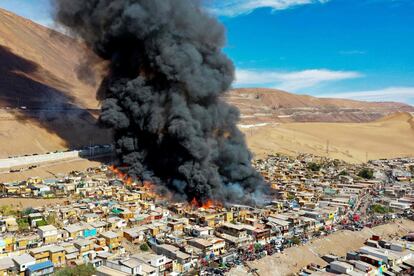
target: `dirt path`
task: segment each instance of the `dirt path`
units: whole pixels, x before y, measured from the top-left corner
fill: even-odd
[[[68,200],[68,198],[56,199],[42,199],[22,198],[0,198],[0,206],[6,206],[6,205],[14,207],[14,208],[22,210],[26,208],[33,207],[33,208],[38,207],[49,206],[64,205],[64,202]]]

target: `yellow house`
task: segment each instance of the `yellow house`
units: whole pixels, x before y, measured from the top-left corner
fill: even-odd
[[[49,245],[33,249],[30,251],[30,255],[36,259],[36,263],[40,263],[49,260],[54,263],[55,266],[60,266],[65,265],[66,260],[65,255],[65,248],[61,246],[53,245]]]
[[[226,212],[225,217],[225,221],[228,222],[232,222],[234,220],[233,213],[234,212]]]
[[[120,201],[124,202],[128,202],[135,201],[140,199],[140,195],[138,194],[125,193],[120,196]]]
[[[215,226],[215,222],[216,214],[208,214],[204,215],[201,219],[201,221],[205,223],[206,225],[210,227],[214,227]]]
[[[40,238],[38,234],[32,234],[34,235],[16,237],[15,245],[15,250],[25,250],[30,246],[38,244],[38,243],[40,240]]]
[[[18,186],[6,185],[3,188],[3,192],[10,195],[13,194],[18,194],[20,189]]]
[[[14,251],[15,240],[14,236],[7,236],[0,239],[0,252],[3,253],[9,253]]]
[[[148,227],[152,236],[155,236],[159,234],[160,230],[160,228],[156,226],[152,225],[148,226]]]
[[[167,226],[170,227],[173,232],[182,232],[184,228],[184,224],[182,222],[176,221],[172,221],[168,222]]]
[[[112,188],[106,188],[102,190],[102,194],[105,196],[113,196],[113,193]]]
[[[119,248],[120,244],[120,237],[115,233],[111,231],[106,231],[108,232],[101,233],[100,236],[105,239],[105,242],[111,251],[115,251]]]
[[[32,190],[29,188],[25,186],[20,186],[19,191],[18,189],[18,194],[23,197],[27,197],[31,195],[32,194]]]
[[[30,185],[31,184],[41,184],[43,183],[43,179],[39,177],[29,177],[31,178],[27,179],[26,183]]]
[[[96,244],[102,247],[106,245],[106,239],[104,238],[97,238],[95,241]]]
[[[50,255],[49,251],[42,249],[45,247],[38,247],[40,248],[36,248],[30,251],[30,255],[36,259],[36,263],[39,263],[44,262],[48,260]]]
[[[46,226],[42,226],[38,227],[38,234],[41,239],[44,242],[42,243],[49,244],[56,243],[58,239],[58,230],[55,226],[51,225],[44,225]]]
[[[244,221],[247,216],[249,213],[247,210],[240,210],[238,214],[238,220],[240,221]]]

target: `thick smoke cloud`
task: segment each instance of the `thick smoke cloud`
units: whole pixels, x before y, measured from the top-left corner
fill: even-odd
[[[234,68],[232,62],[221,52],[225,42],[224,28],[217,20],[204,13],[198,1],[190,0],[55,0],[56,20],[67,27],[76,35],[82,38],[97,55],[110,62],[110,71],[102,83],[99,96],[102,101],[101,122],[114,130],[116,149],[121,163],[127,166],[128,174],[138,179],[151,181],[168,189],[181,198],[189,200],[196,198],[201,201],[212,199],[228,202],[253,202],[260,198],[266,188],[262,178],[251,166],[251,155],[246,146],[244,137],[236,126],[239,119],[239,111],[219,98],[230,86],[234,78]]]

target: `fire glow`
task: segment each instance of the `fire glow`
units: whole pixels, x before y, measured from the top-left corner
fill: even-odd
[[[126,185],[131,186],[134,182],[132,178],[133,177],[128,176],[127,174],[123,172],[118,168],[113,165],[112,165],[108,167],[108,168],[114,175]]]
[[[194,197],[188,204],[190,208],[195,209],[212,209],[222,207],[222,205],[220,202],[209,199],[203,202],[199,201]],[[124,185],[131,186],[137,184],[133,179],[133,178],[129,176],[120,169],[113,165],[108,166],[108,170],[112,172],[116,177],[118,179],[122,181]],[[170,198],[172,200],[173,196],[169,195],[162,196],[157,193],[156,184],[150,181],[144,180],[140,188],[152,197],[160,199]]]
[[[192,208],[199,208],[208,209],[217,207],[221,207],[222,205],[221,203],[214,201],[211,199],[206,200],[203,204],[203,202],[199,202],[195,197],[191,200],[190,204]]]

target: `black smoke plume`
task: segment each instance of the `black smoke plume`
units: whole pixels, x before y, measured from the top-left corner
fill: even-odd
[[[225,41],[224,28],[218,21],[204,12],[199,1],[191,0],[55,0],[55,17],[58,23],[62,24],[82,39],[99,57],[110,62],[110,70],[101,85],[100,97],[102,104],[101,122],[113,129],[116,148],[121,163],[127,166],[129,175],[141,180],[149,180],[187,200],[195,198],[202,202],[211,199],[227,202],[258,202],[266,187],[262,178],[251,166],[251,154],[247,148],[243,134],[238,129],[239,113],[237,109],[222,101],[220,97],[229,89],[234,78],[234,65],[222,52]]]

